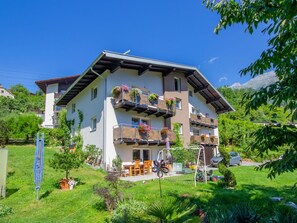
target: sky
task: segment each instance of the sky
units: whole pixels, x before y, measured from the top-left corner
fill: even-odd
[[[201,0],[107,0],[32,0],[28,1],[20,0],[0,0],[0,83],[6,88],[19,83],[23,85],[32,92],[39,90],[34,81],[79,74],[83,73],[87,68],[103,50],[108,50],[123,53],[130,49],[129,54],[144,57],[168,61],[197,67],[212,84],[217,87],[232,84],[236,82],[245,83],[250,77],[240,77],[239,71],[258,58],[260,54],[267,46],[267,37],[259,31],[251,35],[245,32],[244,25],[235,25],[217,35],[213,32],[220,18],[217,14],[206,9]]]

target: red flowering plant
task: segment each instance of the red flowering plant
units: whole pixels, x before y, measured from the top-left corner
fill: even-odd
[[[129,87],[126,85],[122,85],[120,86],[116,86],[112,89],[111,94],[112,92],[113,97],[119,97],[119,96],[122,92],[122,91],[126,93],[129,92]]]
[[[121,90],[127,93],[127,91],[128,93],[130,88],[126,85],[121,85]]]
[[[169,106],[171,106],[175,104],[176,102],[175,98],[168,98],[166,101],[166,105]]]
[[[167,135],[169,131],[169,128],[165,127],[163,129],[162,128],[160,132],[161,134],[162,135]]]
[[[139,124],[138,127],[139,133],[149,133],[147,132],[151,131],[151,126],[150,126],[146,124]]]

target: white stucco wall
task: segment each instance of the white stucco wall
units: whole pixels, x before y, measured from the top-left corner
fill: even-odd
[[[137,117],[148,118],[152,127],[157,129],[161,129],[164,125],[164,118],[153,116],[155,115],[148,116],[142,113],[138,114],[137,112],[131,111],[128,112],[123,109],[114,109],[112,102],[112,96],[111,91],[115,86],[126,85],[130,87],[135,86],[145,88],[149,90],[160,95],[164,95],[163,94],[162,74],[158,72],[148,72],[138,77],[138,72],[133,70],[123,69],[119,69],[117,72],[107,75],[107,110],[106,114],[107,118],[106,139],[106,148],[107,146],[106,155],[106,162],[109,163],[114,159],[117,153],[121,156],[124,162],[132,161],[132,146],[118,145],[113,144],[113,127],[119,124],[123,123],[128,124],[132,124],[132,117]],[[159,147],[152,149],[154,147],[142,147],[143,148],[147,148],[151,149],[152,158],[156,159],[156,155],[161,148]]]
[[[207,113],[209,114],[208,118],[209,117],[217,119],[218,117],[217,113],[215,111],[214,107],[210,104],[206,104],[206,100],[198,93],[194,93],[194,90],[192,86],[190,85],[188,85],[188,89],[192,91],[193,95],[191,98],[189,95],[189,118],[192,111],[192,107],[194,107],[200,110],[200,113],[205,116],[206,112]],[[200,134],[204,134],[209,135],[209,134],[218,136],[218,128],[213,129],[207,128],[200,128]]]
[[[45,109],[44,120],[43,124],[42,124],[44,127],[53,128],[53,121],[54,109],[55,97],[54,99],[55,93],[59,92],[58,91],[58,84],[50,84],[52,85],[48,85],[46,89]]]
[[[103,149],[103,124],[104,92],[104,83],[99,77],[87,87],[68,103],[67,107],[67,116],[68,120],[75,119],[74,127],[77,132],[77,127],[79,123],[78,110],[80,110],[83,114],[83,121],[81,124],[81,133],[83,137],[83,145],[84,147],[89,144],[93,144],[98,147]],[[94,116],[97,120],[96,130],[91,132],[91,121]],[[97,87],[97,98],[91,100],[91,89]],[[74,102],[76,105],[76,111],[72,114],[72,105]]]

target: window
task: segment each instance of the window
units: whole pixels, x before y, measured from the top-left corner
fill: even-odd
[[[96,117],[93,117],[91,120],[91,131],[96,131],[97,120]]]
[[[92,88],[91,91],[91,100],[95,99],[96,97],[97,99],[97,88]]]
[[[149,120],[148,119],[144,119],[136,117],[132,117],[132,127],[138,127],[139,124],[144,124],[149,125]]]
[[[189,97],[193,97],[193,93],[190,89],[189,92]]]
[[[177,98],[176,99],[176,109],[182,109],[182,103],[181,99]]]
[[[175,76],[174,81],[175,91],[181,91],[181,79],[176,77]]]
[[[180,134],[183,134],[183,126],[180,122],[179,125],[178,133]]]
[[[200,110],[194,107],[192,107],[192,114],[197,114],[197,116],[200,112]]]
[[[193,127],[192,131],[193,129],[193,135],[201,135],[199,133],[199,129],[195,127]]]
[[[138,160],[140,160],[142,162],[147,160],[151,160],[150,151],[149,149],[133,149],[132,154],[133,161]]]
[[[73,113],[76,111],[76,104],[74,102],[71,107],[72,114]]]
[[[1,90],[1,93],[4,93],[4,90]]]

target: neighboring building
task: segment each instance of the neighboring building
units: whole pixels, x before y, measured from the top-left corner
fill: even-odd
[[[104,51],[73,84],[57,102],[57,106],[66,106],[69,120],[73,120],[72,135],[76,131],[79,120],[78,115],[79,111],[84,115],[80,130],[83,137],[84,146],[91,143],[103,149],[103,159],[106,169],[110,166],[117,153],[125,164],[137,159],[146,160],[154,160],[161,149],[165,147],[166,136],[173,145],[175,137],[174,133],[170,131],[164,136],[161,131],[164,127],[173,128],[173,123],[178,123],[180,127],[180,133],[186,147],[192,144],[203,144],[206,150],[207,161],[211,158],[218,145],[218,125],[217,114],[234,111],[232,107],[201,73],[197,68],[173,63]],[[138,124],[150,125],[152,129],[147,135],[139,131]],[[141,90],[140,95],[133,99],[131,88],[137,88]],[[150,102],[148,98],[151,93],[155,93],[159,95],[158,99],[154,102]],[[176,99],[176,104],[170,107],[165,104],[170,97]],[[120,90],[115,96],[110,92],[117,86]]]
[[[74,75],[76,76],[71,76],[60,78],[54,78],[54,79],[35,81],[36,85],[46,94],[45,103],[44,122],[43,120],[42,126],[46,128],[52,128],[56,127],[57,123],[57,115],[63,106],[56,106],[55,103],[70,86],[79,76],[80,75]]]
[[[14,99],[14,95],[8,90],[6,90],[0,83],[0,96],[9,97],[13,99]]]

